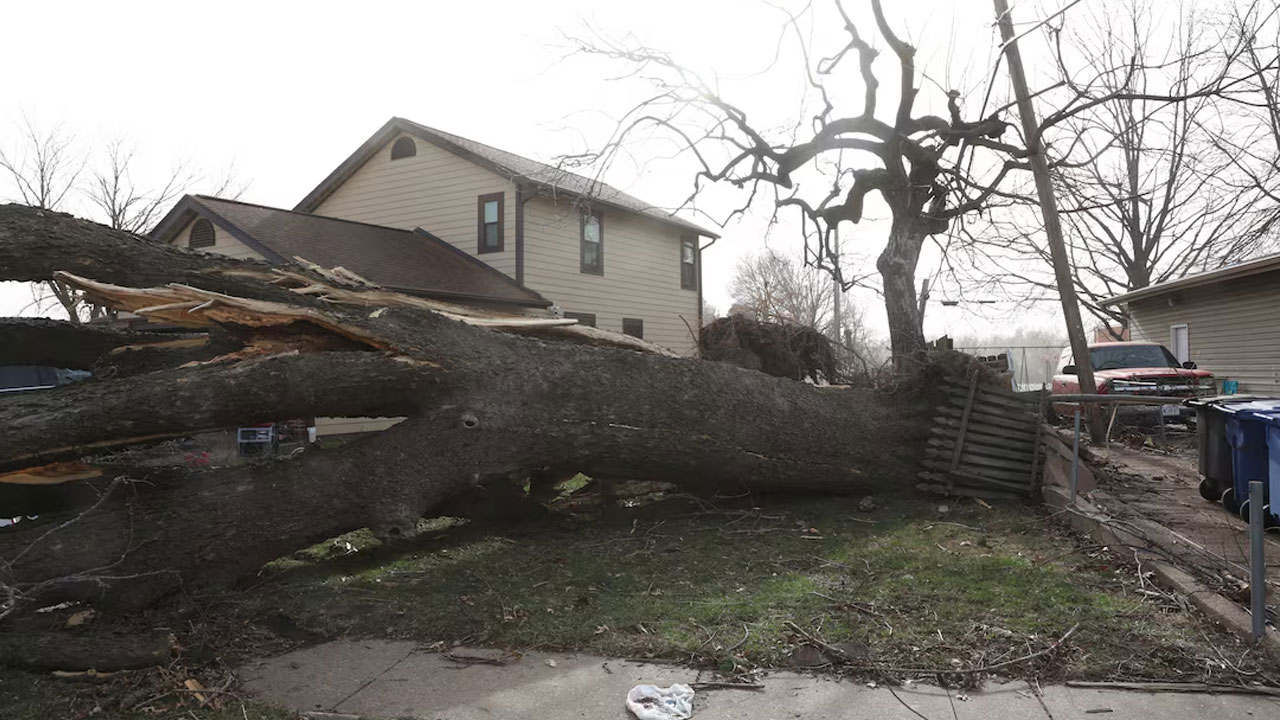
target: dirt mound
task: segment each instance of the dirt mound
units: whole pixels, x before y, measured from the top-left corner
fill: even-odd
[[[775,376],[801,380],[808,378],[816,382],[821,379],[835,384],[837,378],[835,355],[830,341],[815,329],[799,325],[756,321],[737,314],[711,322],[703,327],[699,339],[703,359],[720,361],[763,372]]]

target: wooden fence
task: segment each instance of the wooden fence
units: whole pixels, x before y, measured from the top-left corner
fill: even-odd
[[[1018,395],[992,387],[979,386],[976,373],[971,379],[946,378],[943,387],[948,400],[937,409],[924,463],[927,470],[920,474],[923,489],[946,494],[991,499],[1009,499],[1036,495],[1039,487],[1041,430],[1039,400]]]

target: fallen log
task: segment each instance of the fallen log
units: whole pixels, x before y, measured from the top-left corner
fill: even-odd
[[[13,589],[17,600],[90,599],[103,605],[140,606],[176,589],[234,580],[291,551],[366,526],[386,540],[413,534],[419,518],[459,494],[496,483],[521,483],[533,473],[581,472],[604,477],[664,480],[695,491],[864,493],[909,487],[924,453],[930,408],[942,401],[930,384],[945,374],[965,373],[954,361],[884,390],[822,388],[728,365],[650,352],[642,345],[592,334],[588,346],[558,341],[567,328],[479,318],[386,291],[344,287],[302,265],[284,268],[185,251],[61,215],[15,206],[0,207],[0,280],[57,277],[86,292],[96,302],[240,339],[241,349],[204,362],[32,393],[0,397],[0,469],[74,460],[87,452],[239,424],[327,414],[408,417],[396,427],[333,450],[310,449],[297,458],[234,468],[110,473],[89,482],[111,495],[81,515],[44,517],[0,531],[0,583]]]

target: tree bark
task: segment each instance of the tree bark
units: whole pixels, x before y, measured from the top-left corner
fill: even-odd
[[[877,268],[881,274],[885,304],[890,333],[891,351],[895,367],[901,368],[903,359],[925,350],[926,346],[922,324],[922,308],[917,299],[915,272],[918,262],[920,249],[925,239],[924,233],[916,231],[911,222],[895,220],[891,228],[889,240],[877,261]]]
[[[934,402],[925,377],[884,390],[822,388],[718,363],[612,347],[587,347],[477,327],[471,319],[423,308],[418,300],[386,293],[312,292],[327,279],[294,265],[285,269],[311,283],[305,295],[265,281],[277,276],[267,266],[164,247],[71,218],[0,207],[0,258],[3,277],[52,275],[67,257],[95,257],[78,272],[124,284],[140,266],[149,283],[180,277],[182,286],[221,288],[215,302],[152,314],[227,331],[268,354],[231,353],[214,362],[0,398],[0,424],[5,425],[0,467],[20,467],[159,436],[279,419],[330,414],[408,417],[396,427],[333,450],[309,449],[294,459],[205,471],[121,471],[108,467],[96,484],[108,497],[78,516],[49,516],[0,531],[0,579],[26,599],[84,598],[120,606],[141,606],[179,588],[233,581],[276,557],[361,526],[388,540],[412,534],[420,517],[461,493],[550,471],[669,481],[699,492],[877,492],[912,485]],[[133,307],[158,293],[76,280],[95,301]],[[343,338],[340,352],[313,340],[324,333]],[[259,332],[283,330],[286,340],[265,345]],[[55,252],[22,252],[31,243],[58,246]],[[98,254],[96,242],[105,238],[118,252]]]

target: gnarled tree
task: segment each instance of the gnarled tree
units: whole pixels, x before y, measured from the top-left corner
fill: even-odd
[[[0,395],[0,472],[46,481],[68,479],[89,489],[89,509],[68,515],[50,514],[0,531],[0,583],[10,596],[9,609],[28,601],[75,597],[135,606],[191,584],[227,582],[297,548],[364,526],[386,539],[413,533],[419,517],[491,494],[538,471],[663,480],[694,490],[859,492],[910,485],[934,398],[906,387],[879,391],[824,389],[718,363],[671,356],[636,340],[546,319],[503,317],[388,292],[315,267],[279,266],[190,252],[67,216],[21,206],[0,206],[0,279],[37,281],[57,277],[101,304],[188,329],[172,339],[52,322],[4,321],[0,363],[46,363],[94,369],[94,380],[49,390]],[[233,468],[156,470],[133,466],[116,449],[210,429],[315,415],[408,417],[391,429],[331,450],[310,449],[295,458]]]
[[[847,289],[855,282],[840,262],[838,233],[842,224],[862,222],[869,196],[878,196],[888,208],[891,222],[886,242],[876,261],[887,314],[892,354],[899,360],[925,348],[915,274],[923,246],[931,236],[946,233],[954,219],[984,208],[1008,173],[1025,168],[1025,149],[1002,139],[1010,127],[996,111],[965,119],[959,90],[945,93],[946,117],[916,112],[920,72],[916,66],[916,49],[895,32],[878,0],[869,2],[875,30],[892,53],[898,77],[886,108],[875,63],[878,53],[841,1],[833,5],[844,28],[845,43],[814,62],[793,15],[788,25],[797,29],[809,90],[820,110],[796,126],[771,131],[756,125],[746,111],[723,96],[713,86],[660,50],[602,40],[580,43],[580,51],[629,64],[655,84],[658,93],[629,112],[603,150],[583,158],[606,166],[632,136],[658,128],[701,162],[690,201],[709,183],[722,183],[749,191],[746,203],[733,214],[745,213],[759,194],[773,194],[775,212],[795,208],[804,220],[806,260],[831,272]],[[862,84],[861,107],[838,109],[836,85],[858,82]],[[981,162],[973,162],[974,152],[983,152]]]

